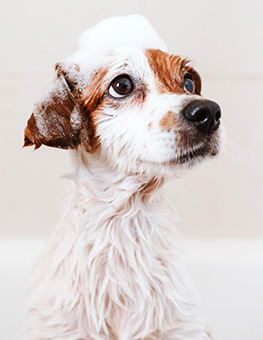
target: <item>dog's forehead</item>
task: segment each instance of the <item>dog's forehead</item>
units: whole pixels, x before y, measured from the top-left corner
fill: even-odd
[[[114,17],[102,21],[93,27],[87,30],[80,36],[79,43],[79,50],[67,59],[68,65],[78,65],[78,72],[74,74],[76,79],[87,87],[93,84],[94,79],[97,79],[97,75],[100,70],[103,71],[105,83],[109,81],[121,71],[129,73],[138,79],[140,78],[146,80],[146,83],[153,83],[153,77],[158,80],[159,85],[158,87],[161,92],[182,92],[182,80],[183,70],[185,65],[184,60],[177,56],[169,55],[165,44],[150,24],[147,19],[139,15],[132,15],[124,17]]]

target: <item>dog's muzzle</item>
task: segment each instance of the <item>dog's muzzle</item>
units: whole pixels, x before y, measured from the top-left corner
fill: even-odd
[[[219,105],[213,101],[205,100],[193,100],[184,107],[182,111],[182,115],[190,122],[194,124],[198,130],[208,136],[215,132],[219,128],[221,115],[221,111]]]

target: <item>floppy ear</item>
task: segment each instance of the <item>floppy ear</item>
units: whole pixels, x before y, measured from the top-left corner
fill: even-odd
[[[39,148],[42,144],[48,146],[66,149],[72,148],[76,148],[80,142],[79,137],[83,122],[83,115],[80,103],[79,95],[82,90],[78,86],[78,81],[76,76],[78,67],[74,64],[69,70],[65,70],[65,65],[58,63],[55,67],[56,75],[55,79],[49,88],[48,88],[42,101],[35,105],[34,111],[28,121],[25,129],[24,142],[24,146],[35,145],[35,149]]]

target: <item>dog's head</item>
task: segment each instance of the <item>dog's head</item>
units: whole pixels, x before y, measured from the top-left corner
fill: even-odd
[[[205,99],[201,96],[201,78],[186,59],[166,53],[165,46],[146,20],[138,16],[131,16],[124,18],[114,18],[104,21],[83,34],[80,51],[55,67],[56,77],[41,102],[37,104],[25,130],[25,146],[33,145],[37,148],[44,145],[66,149],[75,149],[80,148],[88,153],[98,152],[109,157],[112,166],[118,166],[124,171],[140,173],[144,172],[169,173],[183,166],[191,166],[207,157],[213,157],[218,153],[220,141],[220,108],[216,103]]]

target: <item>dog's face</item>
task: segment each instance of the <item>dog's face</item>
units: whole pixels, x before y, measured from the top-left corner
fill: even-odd
[[[37,105],[31,117],[25,130],[25,145],[33,145],[37,148],[42,145],[71,149],[83,148],[88,154],[97,152],[107,157],[113,166],[118,166],[121,171],[137,173],[147,173],[157,175],[171,174],[179,168],[193,165],[208,157],[213,157],[218,153],[220,141],[220,107],[215,103],[204,99],[201,95],[201,82],[200,77],[187,61],[156,49],[143,49],[127,47],[113,50],[107,57],[107,62],[92,73],[87,80],[82,72],[82,66],[72,62],[57,64],[56,69],[56,78],[42,102]]]

